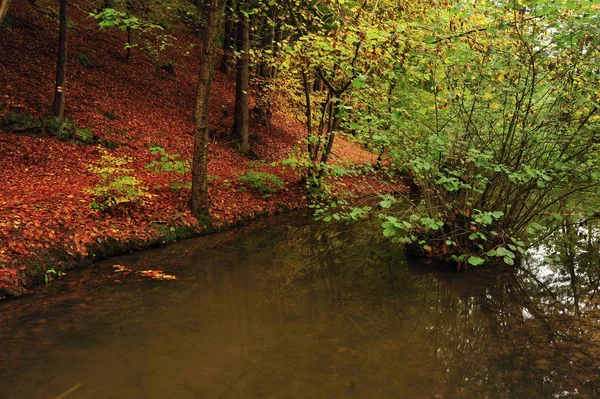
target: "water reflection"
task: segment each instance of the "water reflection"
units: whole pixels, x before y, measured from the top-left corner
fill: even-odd
[[[143,398],[250,398],[257,397],[322,398],[355,397],[446,398],[599,398],[598,229],[592,226],[569,225],[564,227],[565,242],[558,233],[532,252],[526,265],[520,270],[496,268],[454,273],[416,260],[407,262],[402,251],[381,239],[376,219],[356,225],[314,225],[304,217],[275,219],[219,235],[183,242],[172,247],[139,253],[108,262],[38,291],[34,297],[0,305],[0,398],[53,398],[77,386],[68,397],[85,398],[112,397]],[[146,281],[137,276],[113,276],[111,264],[118,263],[137,269],[162,269],[179,277],[178,281]],[[549,264],[546,258],[560,259]]]

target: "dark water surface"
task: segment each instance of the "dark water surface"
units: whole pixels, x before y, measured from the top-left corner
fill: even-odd
[[[432,398],[600,398],[600,259],[598,255],[599,230],[590,226],[569,225],[564,231],[532,250],[524,269],[488,268],[458,273],[406,260],[401,250],[382,239],[376,221],[347,225],[318,225],[302,217],[278,217],[217,235],[187,241],[163,248],[115,258],[38,289],[28,298],[0,303],[0,399],[67,398]],[[114,263],[137,270],[160,269],[179,278],[173,281],[155,281],[132,274],[113,273]]]

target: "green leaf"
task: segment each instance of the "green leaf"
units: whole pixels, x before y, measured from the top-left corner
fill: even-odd
[[[475,256],[470,256],[468,259],[468,263],[474,266],[478,266],[483,264],[485,263],[485,259]]]
[[[364,76],[360,76],[356,78],[355,78],[352,83],[352,86],[356,88],[361,88],[365,86],[365,80]]]
[[[383,230],[383,235],[386,237],[390,237],[396,234],[396,228],[392,225],[390,225]]]
[[[440,226],[435,222],[428,224],[428,227],[433,230],[439,230],[440,228]]]
[[[514,260],[511,258],[507,256],[506,255],[503,259],[503,262],[509,265],[514,265]]]
[[[380,201],[379,206],[380,204],[381,208],[388,209],[391,207],[392,203],[392,201],[388,199]]]

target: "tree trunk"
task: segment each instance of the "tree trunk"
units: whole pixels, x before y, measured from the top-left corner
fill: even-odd
[[[11,0],[0,0],[0,25],[1,25],[7,13],[10,1]]]
[[[237,48],[241,53],[238,59],[236,67],[236,89],[235,110],[233,131],[233,135],[239,144],[239,149],[241,153],[248,153],[251,149],[249,141],[249,112],[248,97],[249,75],[249,31],[248,18],[246,14],[240,11],[238,14],[237,39]]]
[[[260,65],[259,70],[259,76],[257,88],[257,97],[255,109],[255,113],[260,123],[266,126],[269,126],[272,115],[270,98],[271,94],[272,68],[270,64],[267,60],[263,60]],[[261,43],[263,51],[268,50],[270,55],[272,56],[274,52],[274,44],[275,26],[273,21],[275,16],[273,8],[267,17],[265,15],[263,34]]]
[[[53,114],[62,120],[64,116],[65,79],[66,75],[67,51],[68,11],[68,0],[60,0],[59,23],[58,57],[55,89],[53,105]]]
[[[126,29],[127,38],[126,41],[126,45],[125,62],[129,62],[131,54],[132,38],[132,30],[131,26],[128,25]],[[131,2],[126,0],[124,3],[127,18],[130,18],[130,11],[133,7],[133,6]]]
[[[220,68],[221,72],[227,74],[230,72],[234,56],[234,42],[235,26],[233,20],[233,0],[227,0],[225,11],[225,18],[226,18],[224,31],[223,46],[223,54],[221,59]]]
[[[274,33],[273,52],[273,59],[276,59],[276,57],[280,50],[280,43],[282,42],[284,35],[283,37],[283,32],[281,26],[281,24],[277,21],[275,21]],[[274,64],[272,67],[271,74],[272,79],[275,79],[277,76],[277,68]]]
[[[124,57],[125,62],[129,62],[131,53],[131,45],[132,35],[132,31],[131,27],[128,26],[126,29],[127,39],[126,48],[125,59]]]
[[[190,202],[190,209],[194,216],[200,220],[205,220],[209,213],[209,207],[207,187],[207,170],[209,139],[208,124],[209,102],[217,44],[225,0],[208,0],[205,6],[207,19],[203,34],[201,54],[201,60],[194,112],[194,152],[192,166],[192,190]]]

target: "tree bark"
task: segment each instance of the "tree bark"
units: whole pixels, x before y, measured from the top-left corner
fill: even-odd
[[[209,215],[209,206],[207,186],[207,168],[209,143],[208,126],[209,102],[219,32],[225,0],[208,0],[205,6],[207,19],[203,34],[201,53],[201,60],[194,112],[194,152],[192,166],[192,190],[190,202],[190,209],[194,216],[201,221]]]
[[[225,18],[226,18],[224,31],[223,46],[223,54],[221,59],[220,68],[221,72],[227,74],[230,72],[234,56],[234,44],[235,26],[233,20],[233,0],[227,0],[225,11]]]
[[[239,144],[239,149],[241,153],[248,153],[251,149],[249,141],[249,112],[248,97],[249,75],[249,28],[247,15],[244,13],[241,5],[238,14],[237,39],[237,48],[241,53],[238,59],[236,67],[236,89],[235,110],[233,131],[233,135]]]
[[[132,30],[131,26],[128,25],[126,29],[126,33],[127,37],[126,42],[126,49],[124,61],[127,63],[129,62],[131,54],[132,38]],[[124,5],[127,19],[128,18],[130,18],[130,11],[133,7],[133,5],[131,1],[127,0],[124,0]]]
[[[260,65],[259,70],[259,75],[257,87],[257,97],[255,109],[255,114],[260,123],[268,127],[272,116],[270,97],[271,95],[272,68],[270,64],[267,60],[263,60]],[[261,43],[263,51],[269,50],[270,57],[274,52],[274,41],[275,29],[274,18],[275,16],[274,9],[270,9],[269,15],[265,16]]]
[[[10,1],[11,0],[0,0],[0,25],[1,25],[7,13]]]
[[[55,89],[53,105],[53,114],[62,120],[64,117],[64,102],[65,92],[66,68],[67,59],[68,25],[68,0],[60,0],[59,23],[58,57]]]

